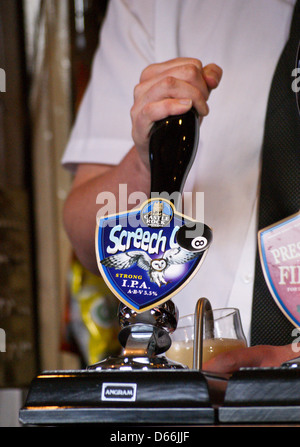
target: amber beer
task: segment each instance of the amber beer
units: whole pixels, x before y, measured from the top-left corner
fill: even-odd
[[[202,364],[204,364],[219,354],[247,347],[247,342],[243,332],[239,310],[232,308],[223,308],[210,311],[206,314],[209,322],[214,321],[211,329],[211,322],[207,328],[207,333],[204,329],[202,360]],[[187,366],[191,369],[193,366],[194,316],[195,315],[189,315],[180,319],[178,327],[172,337],[172,344],[166,355],[171,359]]]
[[[214,338],[216,339],[207,339],[203,340],[203,353],[202,360],[203,364],[207,362],[216,356],[222,353],[238,349],[247,347],[245,340],[235,339],[230,339],[226,338],[222,339]],[[193,340],[189,340],[187,341],[174,341],[171,347],[166,354],[168,358],[175,361],[183,364],[187,366],[192,370],[193,364]]]

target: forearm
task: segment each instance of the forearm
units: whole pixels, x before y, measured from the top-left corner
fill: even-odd
[[[76,254],[81,263],[88,269],[94,273],[98,273],[95,251],[95,240],[96,218],[107,210],[115,212],[124,211],[135,206],[134,204],[129,204],[123,193],[121,202],[119,195],[120,190],[118,186],[122,184],[126,185],[127,198],[131,194],[138,191],[148,197],[150,192],[150,173],[140,159],[135,148],[132,148],[119,165],[104,169],[99,165],[90,165],[79,166],[73,185],[72,189],[65,203],[64,212],[64,223],[66,231]],[[107,193],[114,199],[109,203],[103,203],[105,198],[110,196]]]

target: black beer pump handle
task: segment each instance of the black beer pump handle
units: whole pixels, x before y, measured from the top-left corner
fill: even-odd
[[[160,194],[166,192],[171,196],[174,192],[182,194],[183,188],[188,174],[194,161],[197,150],[199,137],[199,116],[196,110],[193,108],[185,114],[180,115],[170,116],[162,120],[156,122],[151,129],[150,136],[149,152],[151,172],[151,192],[152,196],[156,193]]]

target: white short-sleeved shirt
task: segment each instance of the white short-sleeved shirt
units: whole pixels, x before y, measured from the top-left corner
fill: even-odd
[[[108,12],[101,34],[100,44],[95,55],[91,80],[84,98],[63,159],[63,165],[72,169],[79,163],[118,164],[132,146],[130,112],[133,102],[133,91],[143,69],[152,62],[160,62],[180,56],[199,58],[205,66],[212,61],[223,68],[222,84],[211,94],[209,101],[210,115],[204,119],[200,131],[200,141],[197,156],[185,187],[185,192],[202,192],[204,197],[204,221],[213,229],[214,241],[200,270],[193,280],[174,298],[181,316],[194,312],[197,299],[204,296],[210,300],[213,307],[236,307],[240,309],[245,332],[248,337],[250,326],[256,240],[256,203],[259,180],[260,158],[267,101],[271,82],[278,59],[287,39],[295,0],[110,0]],[[198,216],[201,204],[198,209],[184,208],[185,214]]]

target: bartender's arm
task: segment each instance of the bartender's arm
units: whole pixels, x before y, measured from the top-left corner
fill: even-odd
[[[113,193],[116,199],[116,204],[119,204],[118,196],[120,184],[126,184],[128,195],[137,191],[143,192],[148,196],[150,192],[150,175],[148,155],[149,133],[154,122],[167,116],[186,113],[193,105],[197,110],[201,119],[208,114],[207,101],[211,90],[217,87],[222,75],[222,70],[214,64],[210,64],[203,68],[200,60],[188,58],[178,58],[162,63],[151,65],[144,70],[134,93],[134,104],[131,111],[132,125],[132,133],[134,145],[118,166],[113,166],[94,164],[82,164],[78,166],[72,188],[64,206],[64,224],[70,240],[78,258],[84,266],[94,273],[98,274],[95,252],[95,239],[96,217],[100,207],[96,200],[99,193],[108,191]],[[117,208],[117,212],[126,211]]]
[[[150,175],[148,158],[149,132],[154,122],[167,116],[187,112],[193,105],[197,110],[201,119],[208,114],[207,102],[210,91],[218,86],[222,75],[222,70],[214,64],[210,64],[203,68],[200,62],[195,59],[179,58],[159,64],[152,65],[145,69],[134,92],[134,104],[131,111],[133,140],[135,145],[127,154],[119,165],[113,166],[94,164],[82,164],[78,167],[71,191],[65,205],[64,214],[64,221],[66,229],[75,251],[81,263],[91,271],[98,274],[94,245],[96,218],[100,206],[95,201],[99,193],[109,191],[113,193],[118,204],[119,184],[127,184],[128,195],[136,191],[141,191],[148,195],[150,191]],[[208,370],[227,373],[238,369],[243,366],[278,366],[283,362],[296,357],[291,346],[278,347],[268,346],[258,346],[220,355],[203,367]]]

